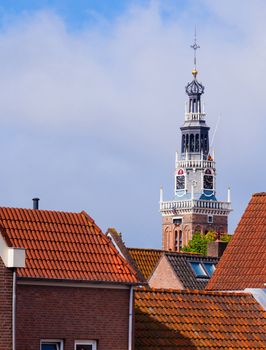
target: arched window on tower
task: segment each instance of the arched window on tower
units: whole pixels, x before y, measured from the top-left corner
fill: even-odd
[[[204,136],[204,152],[207,153],[208,153],[208,137],[206,133]]]
[[[186,152],[185,151],[185,135],[182,135],[182,153]]]
[[[185,151],[188,151],[189,147],[189,136],[190,135],[186,134],[186,142]]]
[[[194,152],[195,147],[194,142],[194,134],[191,134],[190,137],[190,151],[193,152]]]
[[[178,251],[178,232],[179,231],[175,230],[175,240],[174,244],[175,248],[175,251]]]
[[[200,137],[200,151],[203,151],[203,145],[204,147],[203,138],[203,134],[201,134]]]
[[[206,169],[205,171],[203,184],[204,189],[213,190],[214,184],[212,171],[210,169]]]
[[[199,134],[196,134],[195,143],[195,152],[199,152]]]
[[[179,251],[182,249],[183,245],[183,243],[182,230],[179,230]]]

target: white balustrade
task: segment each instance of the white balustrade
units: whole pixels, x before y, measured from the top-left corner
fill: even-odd
[[[185,113],[185,120],[189,121],[189,120],[193,121],[197,121],[204,120],[204,119],[206,115],[205,113]]]
[[[210,168],[215,169],[215,161],[205,160],[180,160],[176,162],[176,166],[179,168]]]
[[[218,201],[206,200],[184,200],[179,201],[166,201],[160,202],[160,211],[165,211],[183,209],[193,209],[191,208],[200,209],[204,209],[225,210],[231,210],[231,203],[227,202]]]

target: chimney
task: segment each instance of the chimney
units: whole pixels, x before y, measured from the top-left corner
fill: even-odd
[[[33,208],[34,210],[38,210],[39,208],[39,200],[41,199],[37,198],[34,198],[32,199],[33,203]]]
[[[220,241],[221,240],[217,240],[213,242],[209,242],[207,246],[207,256],[216,257],[220,258],[224,252],[227,246],[228,242]]]

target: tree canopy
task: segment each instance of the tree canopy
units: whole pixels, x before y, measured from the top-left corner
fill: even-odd
[[[188,245],[183,247],[182,251],[185,252],[191,252],[198,253],[203,255],[207,255],[207,246],[209,242],[214,242],[217,238],[217,234],[214,232],[212,232],[211,231],[206,234],[202,234],[199,232],[194,233],[192,238],[193,239],[188,242]],[[219,238],[222,241],[229,242],[232,236],[228,234],[221,234]]]

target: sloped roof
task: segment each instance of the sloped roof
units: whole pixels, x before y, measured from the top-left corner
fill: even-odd
[[[154,249],[136,248],[128,248],[128,251],[131,256],[135,261],[138,269],[139,269],[146,280],[148,280],[155,267],[159,261],[161,257],[164,252],[163,250]]]
[[[266,283],[266,193],[258,193],[253,195],[239,223],[237,228],[222,257],[213,276],[207,286],[207,289],[214,290],[241,290],[247,288],[265,288],[264,283]]]
[[[108,228],[106,235],[110,239],[112,243],[135,271],[138,279],[142,284],[147,284],[146,280],[139,269],[138,268],[136,262],[131,256],[129,253],[128,249],[125,244],[122,238],[122,234],[117,232],[115,228]]]
[[[9,208],[0,208],[0,231],[9,246],[22,248],[26,248],[26,267],[17,269],[17,277],[73,280],[130,283],[135,283],[137,279],[134,272],[128,264],[120,255],[94,222],[86,212],[75,213],[55,211]]]
[[[211,263],[216,266],[220,258],[197,255],[188,254],[180,253],[165,253],[165,254],[175,273],[183,285],[185,289],[200,290],[204,289],[209,281],[209,277],[207,275],[205,278],[201,277],[196,277],[190,265],[190,262]]]
[[[206,349],[210,350],[261,349],[266,349],[266,313],[250,294],[240,293],[193,291],[149,290],[142,290],[138,289],[135,294],[135,350],[170,350],[184,349],[189,350]]]

